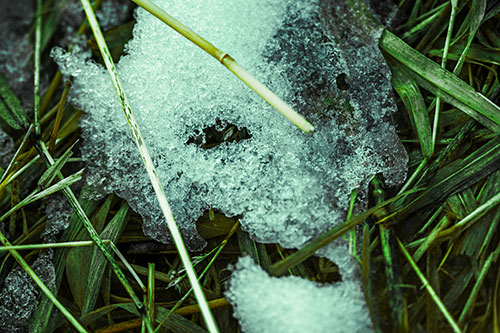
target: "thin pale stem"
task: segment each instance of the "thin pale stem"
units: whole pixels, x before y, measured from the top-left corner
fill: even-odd
[[[452,328],[455,333],[461,332],[460,328],[454,319],[440,299],[416,263],[406,249],[399,239],[397,239],[401,251],[408,261],[421,281],[424,287],[438,307],[441,312]]]
[[[449,51],[450,43],[454,25],[458,5],[456,0],[451,0],[451,12],[450,17],[447,34],[444,47],[442,60],[441,67],[446,68],[447,59]],[[433,125],[432,138],[432,151],[433,153],[435,148],[437,137],[438,128],[439,122],[439,117],[441,105],[441,101],[440,96],[437,96],[436,99],[435,109],[435,113]]]
[[[148,294],[147,301],[148,299],[147,309],[148,317],[153,326],[155,321],[155,264],[153,263],[149,263],[148,266]]]
[[[419,175],[427,164],[427,159],[424,159],[413,173],[398,193],[399,194],[403,193],[409,189],[411,187],[415,180]]]
[[[158,18],[180,34],[202,49],[220,62],[261,97],[295,125],[307,133],[311,132],[315,129],[308,121],[299,114],[289,105],[281,99],[244,69],[232,58],[224,52],[218,49],[175,18],[170,15],[154,3],[148,0],[131,0]]]
[[[53,248],[70,247],[74,247],[91,246],[97,244],[93,241],[76,241],[72,242],[66,242],[52,243],[36,244],[14,245],[0,247],[0,252],[14,250],[25,250],[40,249]],[[101,241],[106,244],[106,243],[110,243],[110,240],[105,240]]]
[[[203,292],[197,278],[180,232],[173,216],[173,214],[159,179],[151,157],[125,93],[102,33],[92,8],[88,0],[81,0],[83,7],[101,53],[103,59],[117,93],[124,112],[131,129],[133,137],[141,155],[143,162],[169,229],[182,261],[200,307],[207,327],[210,332],[219,332],[212,314],[209,308]],[[152,330],[151,323],[147,319],[148,329]]]

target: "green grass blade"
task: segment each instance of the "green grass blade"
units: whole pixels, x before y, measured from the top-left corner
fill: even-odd
[[[12,91],[5,76],[0,72],[0,117],[5,120],[8,125],[15,129],[29,128],[29,122],[22,108],[19,100],[15,94]]]
[[[379,204],[359,214],[354,216],[349,220],[333,228],[317,237],[304,247],[298,251],[271,266],[269,272],[271,275],[278,276],[287,272],[287,270],[302,262],[314,254],[318,250],[344,234],[350,229],[366,220],[370,216],[394,202],[406,196],[420,190],[416,189],[398,195]]]
[[[490,122],[484,125],[496,132],[500,132],[500,108],[483,95],[475,90],[456,76],[443,68],[414,49],[390,32],[385,30],[381,37],[379,45],[386,52],[430,83],[469,107],[472,112],[471,116],[478,121],[483,123],[483,116],[495,124],[493,127]]]
[[[64,189],[79,181],[82,177],[83,169],[76,173],[61,180],[55,184],[44,190],[39,192],[34,192],[29,195],[24,199],[13,207],[6,213],[0,217],[0,222],[4,221],[8,217],[23,207],[40,199]]]
[[[476,301],[479,292],[481,287],[485,281],[487,275],[492,264],[497,261],[500,254],[500,242],[496,249],[492,252],[490,254],[484,264],[477,279],[464,307],[460,315],[458,323],[462,326],[469,315]]]
[[[388,61],[392,72],[392,83],[394,88],[402,100],[409,115],[410,120],[414,128],[420,143],[422,153],[425,158],[429,159],[433,153],[433,148],[431,136],[431,126],[424,99],[416,82],[409,76],[404,68],[396,62],[392,61]]]
[[[11,159],[4,173],[0,178],[0,184],[2,184],[7,177],[14,168],[14,167],[16,160],[21,152],[23,150],[26,143],[33,130],[33,125],[31,125],[27,130],[25,134],[24,134],[21,142],[15,153]],[[2,185],[0,185],[0,193],[1,191]]]
[[[451,11],[447,34],[446,36],[445,43],[441,65],[442,68],[446,69],[446,66],[452,33],[457,12],[458,6],[458,0],[451,0]],[[440,95],[437,95],[435,109],[433,125],[432,134],[432,151],[434,151],[436,143],[439,121],[439,117],[441,105]]]
[[[30,198],[26,204],[29,204],[35,201],[57,192],[65,189],[82,179],[83,169],[71,175],[60,180],[55,184],[32,196]]]
[[[422,283],[424,288],[426,289],[431,297],[438,307],[441,312],[452,328],[455,333],[461,332],[460,328],[447,309],[434,290],[427,279],[421,271],[420,269],[399,239],[397,239],[401,251],[408,261]]]
[[[149,263],[148,266],[148,284],[147,311],[149,320],[153,323],[155,322],[155,264],[153,263]],[[154,328],[154,324],[153,325],[153,330]]]
[[[162,211],[179,253],[191,283],[197,300],[200,306],[206,324],[210,332],[218,332],[217,326],[208,305],[200,285],[198,281],[186,248],[179,230],[175,221],[169,204],[159,179],[147,147],[141,133],[136,120],[125,93],[103,36],[93,11],[88,0],[81,0],[81,2],[100,50],[101,54],[112,80],[124,112],[131,129],[133,137],[140,153],[147,172],[160,205]],[[151,323],[144,317],[149,329],[151,329]]]
[[[477,33],[485,15],[487,0],[472,0],[471,9],[471,17],[470,28],[467,43],[454,69],[453,73],[456,74],[460,73],[466,56],[471,44]]]
[[[69,159],[72,155],[72,149],[76,143],[66,150],[66,151],[61,157],[56,160],[54,164],[49,167],[41,176],[38,181],[38,188],[45,188],[52,183],[53,180],[64,166]]]
[[[139,299],[128,282],[124,274],[116,262],[112,254],[108,250],[93,226],[70,188],[66,186],[63,191],[70,204],[79,218],[83,225],[87,230],[91,238],[98,246],[110,263],[112,269],[133,301],[139,312],[145,316],[144,306]],[[45,145],[42,141],[35,141],[35,147],[44,160],[49,165],[54,164],[54,161],[47,149]],[[62,178],[61,173],[57,177]]]
[[[89,272],[86,285],[86,293],[81,314],[83,315],[93,310],[100,292],[102,280],[103,279],[106,268],[107,261],[103,254],[100,252],[98,248],[94,248],[93,255],[91,261]],[[105,228],[100,235],[102,239],[109,239],[113,242],[116,242],[123,231],[127,223],[129,215],[129,205],[124,201],[118,211]]]
[[[83,247],[92,246],[96,243],[92,241],[74,241],[72,242],[63,242],[51,243],[33,244],[15,245],[0,247],[0,252],[7,251],[11,249],[20,250],[45,249],[53,248],[70,247],[70,248],[77,247]],[[106,239],[102,242],[106,244],[111,242],[110,240]]]

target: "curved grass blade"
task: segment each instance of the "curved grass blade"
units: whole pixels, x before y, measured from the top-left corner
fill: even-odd
[[[455,75],[443,68],[414,49],[390,32],[385,30],[382,35],[379,45],[386,52],[427,81],[433,86],[446,93],[465,105],[470,108],[471,112],[469,115],[495,132],[500,132],[500,108],[483,95],[475,90]],[[485,117],[488,121],[483,120]]]
[[[402,100],[409,115],[410,120],[414,128],[420,143],[422,153],[425,158],[429,159],[433,153],[433,144],[431,138],[431,126],[424,99],[416,82],[407,74],[405,69],[396,62],[389,60],[388,62],[391,68],[392,74],[392,83],[394,88]]]
[[[471,9],[471,19],[469,33],[467,43],[454,69],[453,73],[457,74],[460,73],[466,56],[474,38],[475,38],[486,12],[486,8],[487,0],[472,0]]]
[[[29,128],[29,122],[22,108],[19,100],[15,94],[12,91],[5,76],[0,72],[0,117],[11,127],[15,129]]]
[[[87,288],[84,303],[81,314],[83,315],[93,310],[99,293],[101,288],[101,284],[104,274],[107,262],[105,258],[98,248],[94,248],[87,280]],[[127,223],[129,215],[129,206],[125,201],[118,211],[105,228],[100,235],[102,239],[109,239],[113,242],[116,242],[124,229]]]
[[[136,120],[125,93],[103,36],[96,18],[88,0],[81,0],[81,2],[100,50],[107,69],[117,93],[124,112],[131,129],[133,137],[136,143],[159,203],[164,216],[177,248],[191,283],[197,300],[202,310],[203,317],[210,332],[218,332],[217,326],[208,305],[200,285],[198,281],[186,248],[179,230],[175,221],[169,204],[148,150],[141,133]],[[152,329],[151,324],[143,314],[145,320],[148,325],[148,329]]]

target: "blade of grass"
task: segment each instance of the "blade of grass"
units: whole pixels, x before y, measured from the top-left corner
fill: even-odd
[[[214,248],[209,254],[211,254],[215,249],[216,251],[214,255],[202,272],[199,277],[200,281],[213,264],[226,245],[229,240],[232,236],[238,229],[239,225],[239,220],[233,226],[222,242],[220,243],[218,247]],[[155,332],[159,331],[163,324],[169,317],[172,313],[176,313],[178,308],[182,303],[191,293],[194,290],[191,288],[172,308],[166,316],[160,322]]]
[[[483,95],[475,90],[452,73],[446,70],[411,47],[389,31],[385,30],[382,35],[379,45],[386,52],[427,81],[444,92],[448,94],[470,108],[472,113],[469,115],[495,132],[500,132],[500,108]],[[486,122],[482,119],[485,118],[490,121]]]
[[[446,69],[447,60],[450,44],[451,37],[453,30],[455,19],[457,13],[458,5],[458,0],[451,0],[451,11],[447,34],[446,36],[445,43],[441,65],[442,68]],[[433,153],[436,145],[437,135],[439,120],[439,116],[441,104],[440,96],[438,94],[436,97],[436,101],[434,118],[432,134],[432,144],[431,149]]]
[[[153,328],[154,330],[155,314],[155,264],[153,263],[149,263],[148,266],[148,298],[147,296],[148,304],[147,309],[148,317],[151,323],[153,323]]]
[[[432,179],[430,179],[426,189],[414,199],[410,202],[406,203],[403,208],[393,213],[386,218],[379,221],[376,223],[388,222],[392,224],[402,220],[405,216],[429,205],[435,205],[441,202],[450,195],[467,187],[495,171],[499,168],[500,154],[500,137],[498,136],[488,142],[466,157],[462,160],[458,160],[440,172]]]
[[[218,332],[217,326],[208,305],[200,285],[198,281],[186,248],[160,181],[148,150],[136,121],[122,85],[96,18],[88,0],[81,0],[82,5],[100,50],[102,56],[112,80],[124,112],[131,129],[135,141],[158,200],[162,211],[179,253],[179,255],[184,265],[195,294],[195,296],[202,310],[203,317],[210,332]],[[151,324],[148,319],[149,329]]]
[[[40,332],[47,331],[51,321],[53,310],[53,303],[47,298],[43,298],[40,302],[38,307],[33,315],[32,314],[30,325],[30,330],[34,332]],[[75,209],[68,221],[68,228],[63,233],[59,241],[71,241],[75,240],[77,235],[84,226],[84,223],[81,222],[80,218]],[[56,272],[56,281],[55,279],[56,290],[59,290],[67,263],[66,258],[70,249],[62,248],[60,250],[55,252],[54,264]],[[94,211],[97,206],[97,202],[93,200],[84,198],[90,198],[92,193],[89,186],[84,183],[82,190],[81,190],[78,204],[83,213],[88,216]]]
[[[471,19],[469,33],[467,43],[454,69],[453,73],[456,74],[460,73],[468,51],[478,31],[483,19],[485,15],[487,0],[472,0],[471,7]]]
[[[40,177],[37,184],[39,188],[45,188],[51,184],[54,179],[64,166],[72,155],[72,148],[76,145],[76,141],[70,148],[66,150],[64,154],[56,160],[54,164],[49,167]]]
[[[12,92],[5,76],[0,73],[0,117],[6,121],[8,125],[15,129],[29,128],[29,122],[22,108],[19,100],[16,95]]]
[[[474,223],[481,217],[500,204],[500,193],[498,193],[476,209],[464,218],[455,224],[451,227],[440,232],[437,237],[441,238],[463,230],[470,227]]]
[[[171,319],[164,322],[168,332],[191,333],[202,333],[207,331],[191,321],[178,314],[174,313],[168,318]],[[133,319],[125,322],[121,322],[96,330],[95,333],[100,333],[121,332],[135,328],[141,327],[141,318]],[[97,317],[102,317],[104,310],[109,312],[117,308],[121,308],[134,314],[138,315],[135,308],[131,307],[129,303],[121,303],[108,306],[96,313],[90,319],[95,321]],[[157,307],[156,312],[157,310],[156,322],[164,321],[164,317],[168,315],[169,310],[162,307]],[[213,308],[229,304],[218,299],[209,302],[210,307]],[[199,313],[199,308],[196,309],[196,305],[190,307],[191,313]],[[182,307],[179,311],[184,309]],[[90,320],[84,320],[87,322]]]
[[[92,246],[96,243],[92,241],[74,241],[72,242],[65,242],[51,243],[35,244],[13,245],[0,247],[0,252],[7,251],[11,249],[16,250],[21,250],[44,249],[52,248],[71,247],[77,247]],[[106,244],[110,243],[110,240],[105,239],[102,243]]]
[[[384,263],[385,274],[389,296],[389,302],[393,328],[399,332],[409,332],[408,312],[405,298],[401,286],[403,284],[398,261],[395,260],[395,255],[392,231],[384,225],[380,224],[378,226]],[[379,204],[383,202],[385,197],[385,192],[380,178],[376,175],[370,183],[372,190],[373,200],[375,204]],[[374,214],[377,219],[380,219],[387,215],[387,210],[382,209]]]
[[[301,249],[282,260],[274,264],[270,267],[269,274],[276,276],[280,276],[296,265],[311,257],[318,250],[344,234],[350,229],[366,220],[370,216],[394,202],[402,198],[407,195],[421,190],[419,189],[415,189],[410,191],[400,194],[377,205],[359,214],[354,216],[349,220],[323,233]]]
[[[80,247],[68,249],[65,259],[65,276],[75,304],[80,310],[83,309],[88,292],[88,279],[91,269],[92,260],[94,253],[94,247],[90,248],[85,248]],[[110,195],[102,202],[101,202],[98,208],[90,217],[90,221],[97,233],[101,235],[108,217],[110,209],[113,203],[114,195]],[[79,231],[71,240],[76,241],[82,241],[91,240],[86,229],[82,228]]]
[[[90,268],[88,272],[85,295],[81,315],[83,315],[93,310],[97,301],[98,295],[100,291],[102,281],[106,268],[107,261],[103,254],[100,252],[98,248],[94,248],[93,254],[90,263]],[[116,242],[126,225],[129,217],[129,205],[124,201],[118,211],[101,233],[100,238],[109,239],[113,242]]]
[[[34,59],[34,111],[34,116],[35,134],[39,136],[41,132],[40,129],[40,78],[41,46],[42,34],[41,36],[42,26],[42,0],[36,0],[37,9],[36,13],[35,30],[35,36]]]
[[[371,266],[370,234],[370,232],[368,224],[363,224],[363,236],[362,261],[361,270],[362,274],[363,290],[368,310],[373,323],[375,327],[380,327],[378,316],[375,315],[375,307],[377,303],[374,297],[372,289]]]
[[[420,143],[422,153],[425,158],[428,159],[433,155],[433,143],[431,139],[431,130],[430,123],[424,99],[417,84],[406,72],[404,68],[396,62],[392,61],[388,61],[392,74],[392,85],[402,100],[409,115],[410,121],[414,128]]]
[[[62,119],[62,115],[65,104],[67,97],[71,84],[67,82],[64,89],[58,105],[56,117],[51,135],[50,142],[48,148],[49,152],[53,153],[57,138],[60,125]]]
[[[117,264],[116,261],[103,243],[99,235],[95,230],[77,199],[70,188],[66,186],[63,191],[74,211],[83,225],[87,230],[92,239],[104,254],[110,263],[111,267],[121,283],[131,298],[139,313],[145,317],[144,305],[140,301],[136,295],[121,269]],[[43,141],[32,138],[36,149],[46,164],[50,166],[50,165],[54,164],[54,160],[48,151]],[[39,323],[47,323],[48,318],[43,319]],[[63,177],[61,173],[57,177],[62,178]]]
[[[493,300],[493,330],[495,333],[499,333],[500,331],[500,320],[499,316],[500,312],[499,306],[500,284],[500,268],[499,266],[498,270],[495,284]]]
[[[32,193],[12,208],[6,213],[0,217],[0,222],[4,221],[8,217],[14,213],[18,210],[27,205],[45,197],[58,191],[63,190],[75,183],[79,181],[82,177],[83,169],[76,173],[65,178],[61,180],[55,184],[41,191],[36,191]]]
[[[249,87],[290,121],[306,133],[312,132],[315,128],[310,123],[299,114],[289,105],[281,99],[244,69],[231,57],[226,53],[218,49],[193,31],[152,2],[148,0],[131,0],[165,23],[180,34],[192,42],[217,60],[233,73]]]
[[[459,325],[463,325],[466,319],[472,310],[477,297],[481,287],[492,264],[497,261],[500,254],[500,242],[497,247],[488,257],[483,266],[471,292],[463,309],[460,315],[458,322]]]
[[[447,309],[434,290],[430,285],[428,281],[420,269],[399,239],[397,239],[400,249],[403,254],[410,264],[425,288],[436,304],[441,312],[452,328],[454,332],[461,332],[460,328]]]

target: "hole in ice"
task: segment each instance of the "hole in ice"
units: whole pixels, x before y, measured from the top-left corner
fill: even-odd
[[[213,148],[225,142],[239,142],[243,140],[251,138],[251,134],[246,127],[239,128],[233,124],[227,124],[226,127],[219,131],[218,128],[221,128],[221,121],[217,119],[216,125],[204,128],[202,131],[196,130],[195,131],[194,135],[190,136],[186,144],[195,144],[200,147],[204,149],[208,149]]]
[[[348,90],[350,86],[349,85],[347,82],[347,75],[344,73],[340,74],[336,77],[336,84],[339,90]]]

